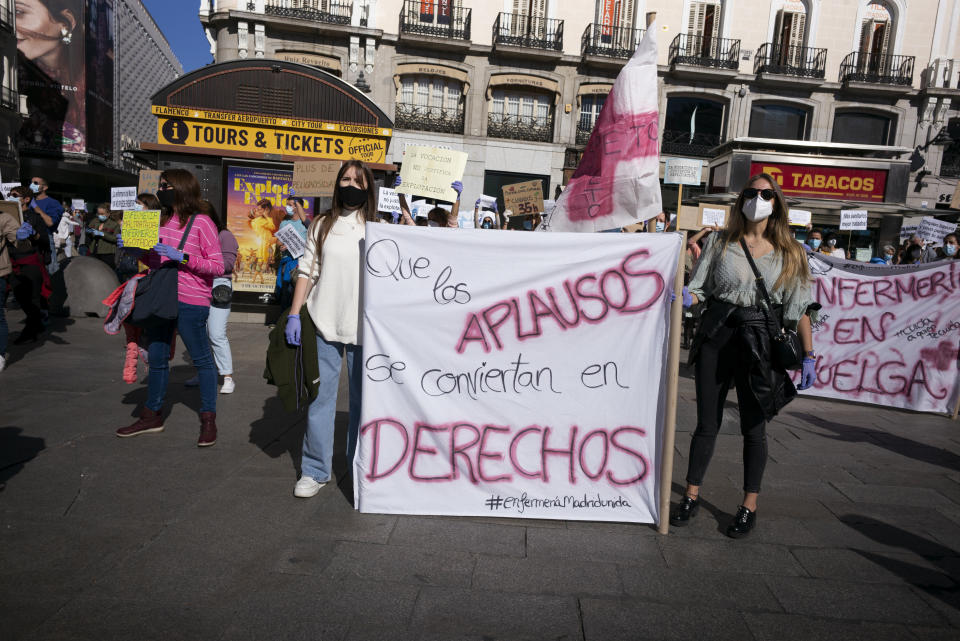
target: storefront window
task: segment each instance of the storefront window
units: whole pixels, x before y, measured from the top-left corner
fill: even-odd
[[[754,103],[751,108],[751,114],[749,132],[749,137],[791,140],[806,140],[807,122],[807,110],[785,105]]]
[[[884,115],[864,112],[841,112],[836,114],[833,127],[832,142],[871,145],[891,145],[891,134],[893,130],[893,117]]]
[[[422,75],[405,75],[401,78],[396,109],[395,127],[401,129],[410,129],[462,134],[464,129],[463,82],[438,76]]]
[[[724,103],[707,99],[683,97],[670,97],[667,102],[667,108],[662,145],[662,153],[684,156],[710,156],[710,150],[724,141]]]

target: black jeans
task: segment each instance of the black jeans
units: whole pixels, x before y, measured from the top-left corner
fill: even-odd
[[[767,457],[766,422],[762,409],[749,386],[748,380],[751,352],[741,345],[735,332],[717,340],[709,340],[702,345],[695,364],[695,375],[698,423],[691,442],[688,470],[686,480],[689,485],[701,486],[714,449],[715,441],[721,425],[724,406],[731,383],[735,384],[737,390],[741,429],[743,437],[744,492],[759,492]]]
[[[26,316],[26,325],[23,331],[23,336],[34,337],[43,332],[43,326],[41,310],[43,300],[41,295],[42,277],[41,270],[46,268],[33,265],[22,265],[19,269],[19,273],[11,277],[11,283],[14,297]]]

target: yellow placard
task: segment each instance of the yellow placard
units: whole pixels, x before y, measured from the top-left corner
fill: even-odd
[[[292,188],[297,196],[318,197],[328,197],[333,195],[336,178],[342,163],[337,161],[303,161],[294,163],[294,170]]]
[[[402,184],[395,190],[400,193],[452,202],[456,201],[457,195],[451,186],[452,182],[462,180],[468,153],[447,149],[410,145],[405,148],[400,176]]]
[[[386,157],[387,139],[348,135],[334,132],[294,130],[210,121],[160,117],[158,121],[158,142],[162,144],[228,151],[239,151],[256,153],[346,160],[355,159],[370,163],[383,163]]]
[[[522,215],[542,213],[544,211],[543,200],[542,182],[540,179],[503,186],[503,195],[506,209],[510,209],[514,215]]]
[[[152,249],[159,241],[159,229],[161,212],[157,210],[129,210],[123,212],[121,233],[124,247],[129,248]]]

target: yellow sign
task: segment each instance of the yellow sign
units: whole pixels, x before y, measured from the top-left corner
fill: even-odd
[[[452,188],[451,184],[462,179],[468,157],[468,153],[447,149],[412,145],[406,146],[401,169],[401,185],[395,189],[400,193],[452,202],[456,202],[457,194]]]
[[[542,181],[538,179],[521,183],[517,183],[503,186],[503,195],[506,209],[510,209],[514,215],[524,215],[541,213],[544,211],[542,185]]]
[[[392,129],[366,125],[335,123],[304,119],[252,114],[181,107],[152,106],[152,114],[159,116],[168,116],[188,120],[211,121],[235,124],[280,128],[298,129],[379,137],[392,137]]]
[[[161,212],[157,210],[129,210],[123,212],[122,227],[121,233],[124,247],[129,248],[152,249],[159,241],[159,229]]]

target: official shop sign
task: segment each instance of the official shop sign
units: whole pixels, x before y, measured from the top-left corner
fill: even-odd
[[[775,163],[752,162],[750,174],[767,173],[776,178],[786,196],[801,196],[810,198],[851,200],[875,202],[884,202],[887,176],[887,170],[860,169]]]

